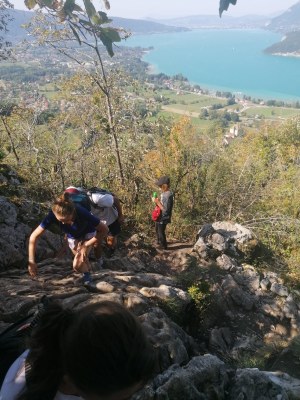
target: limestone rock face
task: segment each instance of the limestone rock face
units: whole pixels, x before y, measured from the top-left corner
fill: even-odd
[[[233,257],[238,257],[242,254],[246,254],[254,250],[257,245],[257,241],[255,240],[251,231],[239,224],[234,224],[226,221],[224,222],[216,222],[212,224],[206,224],[198,231],[197,240],[194,246],[194,251],[203,255],[216,258],[223,253]]]
[[[159,373],[147,386],[134,396],[133,400],[174,400],[223,399],[231,400],[300,399],[300,381],[290,375],[299,378],[297,363],[300,358],[293,354],[293,348],[282,351],[278,359],[273,361],[274,371],[279,369],[281,373],[262,371],[255,369],[235,369],[232,364],[237,360],[250,358],[265,345],[296,340],[300,333],[300,309],[299,294],[290,290],[276,273],[270,272],[261,273],[243,260],[257,245],[251,232],[238,224],[219,222],[204,225],[199,232],[197,241],[194,246],[177,246],[171,243],[168,252],[160,251],[145,245],[141,235],[134,235],[109,259],[105,259],[105,269],[99,270],[91,262],[93,281],[89,287],[83,287],[81,275],[73,272],[71,255],[57,252],[63,245],[59,235],[45,234],[38,243],[37,254],[39,262],[39,273],[37,279],[30,279],[27,270],[27,242],[31,229],[24,211],[27,207],[14,205],[6,197],[0,197],[0,332],[13,322],[35,310],[42,296],[46,295],[58,300],[67,307],[80,308],[88,304],[109,300],[119,302],[135,313],[140,320],[158,354]],[[197,271],[197,283],[206,283],[209,293],[209,301],[198,327],[194,330],[195,305],[183,282],[188,274]],[[286,361],[292,357],[294,364],[288,371]]]
[[[250,369],[249,368],[242,370],[237,370],[234,381],[234,384],[230,391],[230,399],[265,399],[276,400],[278,399],[287,400],[293,396],[291,389],[293,378],[289,382],[285,382],[283,377],[277,379],[273,376],[255,369]],[[298,385],[300,381],[294,380],[294,384]],[[299,396],[299,387],[297,395]]]
[[[193,357],[189,363],[185,366],[173,365],[164,372],[156,377],[150,385],[138,393],[133,396],[133,400],[154,400],[158,399],[165,400],[180,400],[184,399],[193,400],[203,399],[208,400],[213,400],[217,399],[224,400],[277,400],[300,399],[300,381],[291,377],[286,374],[261,371],[257,369],[246,369],[234,371],[226,366],[221,360],[214,356],[207,354],[206,355]]]
[[[191,254],[195,256],[198,260],[200,280],[210,283],[210,301],[198,340],[205,342],[208,350],[224,359],[238,360],[257,353],[266,346],[273,345],[281,346],[282,340],[292,344],[294,339],[300,337],[300,298],[299,294],[290,291],[277,273],[269,271],[259,272],[255,268],[244,261],[258,244],[249,230],[239,225],[226,222],[217,222],[213,224],[206,224],[198,231],[198,238]],[[299,378],[300,376],[287,360],[287,355],[282,353],[273,365],[280,365],[281,372],[289,372]],[[289,353],[293,361],[297,358],[292,346]]]
[[[93,280],[91,287],[85,288],[82,283],[82,277],[72,272],[72,260],[67,258],[63,259],[53,259],[49,258],[39,264],[39,273],[37,279],[31,279],[26,270],[13,270],[0,274],[0,330],[12,322],[34,310],[42,296],[46,295],[59,300],[67,307],[78,308],[93,302],[108,300],[119,302],[126,306],[139,317],[158,352],[160,367],[162,371],[175,363],[183,364],[187,363],[192,355],[198,353],[196,343],[185,331],[176,324],[160,309],[153,304],[151,293],[165,300],[169,297],[175,296],[176,300],[185,307],[190,298],[187,293],[176,287],[176,283],[173,279],[152,273],[147,274],[145,266],[141,262],[139,268],[144,270],[141,274],[130,271],[119,271],[105,270],[93,272]],[[115,264],[119,259],[115,257]],[[168,282],[168,286],[163,284]]]
[[[190,362],[183,367],[176,365],[172,366],[166,371],[154,379],[152,386],[152,395],[143,397],[136,395],[134,398],[135,400],[142,399],[146,400],[163,399],[177,400],[188,399],[194,400],[199,399],[224,399],[225,391],[228,381],[225,364],[215,356],[209,355],[193,357]]]
[[[29,212],[29,210],[22,210],[22,205],[18,207],[9,201],[6,197],[0,196],[0,272],[13,266],[24,267],[27,265],[27,245],[28,239],[32,230],[26,223],[22,222],[24,219],[24,212]],[[37,243],[37,260],[41,260],[53,256],[61,246],[61,240],[58,235],[56,235],[50,232],[46,232]]]
[[[0,270],[2,270],[13,265],[17,265],[23,262],[26,250],[26,241],[31,229],[23,223],[19,222],[17,218],[18,214],[18,210],[16,206],[8,201],[4,196],[0,196]]]

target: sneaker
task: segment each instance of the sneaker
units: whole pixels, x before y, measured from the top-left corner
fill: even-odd
[[[92,278],[90,272],[87,272],[83,273],[83,283],[85,286],[90,284],[92,282]]]

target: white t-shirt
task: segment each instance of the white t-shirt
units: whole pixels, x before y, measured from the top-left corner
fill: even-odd
[[[19,356],[11,366],[8,371],[2,385],[0,393],[0,400],[16,400],[17,398],[25,387],[26,383],[25,376],[25,361],[28,354],[28,350],[27,350]],[[71,395],[67,395],[62,393],[58,391],[55,396],[53,400],[84,400],[80,397]]]
[[[110,194],[93,193],[91,196],[93,203],[97,204],[97,208],[93,207],[92,212],[92,214],[98,217],[101,221],[102,222],[108,226],[114,222],[118,219],[118,212],[114,206],[113,208],[114,199],[112,195]]]

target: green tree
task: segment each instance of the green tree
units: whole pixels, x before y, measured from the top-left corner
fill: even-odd
[[[5,40],[5,36],[3,36],[7,31],[8,23],[11,19],[11,17],[8,10],[13,8],[13,5],[7,0],[0,0],[0,61],[8,59],[11,53],[11,44],[9,41]]]
[[[47,10],[47,14],[41,12],[37,13],[35,20],[28,25],[28,30],[30,34],[38,39],[38,43],[43,45],[50,46],[71,60],[73,63],[78,65],[85,73],[89,73],[90,78],[98,89],[105,100],[105,110],[107,122],[108,132],[111,137],[111,143],[119,170],[119,178],[124,185],[124,171],[119,146],[119,141],[117,133],[115,116],[113,106],[113,93],[114,89],[110,84],[108,74],[104,67],[100,44],[103,44],[111,57],[113,54],[113,43],[121,41],[121,30],[113,28],[107,26],[111,21],[104,12],[97,12],[90,1],[86,0],[84,8],[77,6],[74,1],[67,1],[62,3],[50,2],[39,3],[40,7]],[[37,4],[34,0],[25,2],[30,9],[35,7]],[[109,2],[105,2],[107,8]]]
[[[114,148],[116,160],[119,168],[119,178],[124,185],[124,171],[120,154],[118,138],[115,127],[116,123],[112,106],[112,89],[109,85],[100,50],[99,44],[102,43],[111,57],[114,53],[113,48],[113,44],[122,40],[121,33],[123,33],[125,38],[127,35],[124,31],[112,27],[108,25],[111,21],[105,12],[96,10],[95,6],[91,0],[84,0],[82,5],[73,0],[51,1],[53,0],[25,0],[25,4],[29,10],[38,7],[44,11],[39,17],[39,22],[30,25],[29,30],[31,34],[39,38],[42,44],[52,46],[80,65],[84,66],[84,61],[76,56],[70,47],[70,43],[75,40],[80,45],[92,50],[95,56],[93,59],[95,73],[90,75],[105,97],[108,125]],[[219,12],[221,17],[222,12],[228,9],[229,4],[236,4],[236,0],[220,0]],[[102,0],[106,10],[110,10],[110,4],[108,0]],[[60,26],[55,23],[54,19],[64,26]]]

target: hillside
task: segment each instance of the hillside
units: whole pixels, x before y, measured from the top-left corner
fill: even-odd
[[[267,24],[266,28],[273,31],[281,32],[285,33],[293,31],[298,30],[300,29],[300,2],[298,1],[295,5],[290,8],[285,12],[278,16],[274,18]]]
[[[173,26],[161,23],[146,20],[128,19],[117,17],[112,17],[113,21],[112,25],[116,27],[121,27],[134,33],[142,34],[157,33],[165,33],[185,31],[189,29],[183,27]]]
[[[269,54],[298,55],[300,51],[300,0],[296,4],[291,7],[285,12],[278,16],[274,18],[266,25],[266,29],[285,34],[280,42],[274,44],[266,49],[265,48],[265,52]]]
[[[264,51],[269,54],[270,54],[299,55],[300,53],[300,31],[295,31],[289,33],[283,38],[281,42],[276,43],[269,47]]]
[[[182,27],[170,26],[160,23],[149,21],[144,20],[128,19],[116,17],[111,17],[113,20],[112,26],[123,28],[133,33],[140,34],[159,33],[178,32],[188,30]],[[8,25],[9,31],[7,37],[10,41],[15,42],[26,39],[26,32],[21,25],[26,24],[32,19],[33,13],[29,11],[15,10],[11,10],[10,12],[13,19]]]
[[[33,13],[29,11],[19,10],[10,10],[9,12],[13,20],[8,23],[8,30],[9,30],[6,36],[8,37],[10,41],[14,43],[25,39],[26,35],[26,31],[24,29],[21,25],[29,23],[33,15]]]

